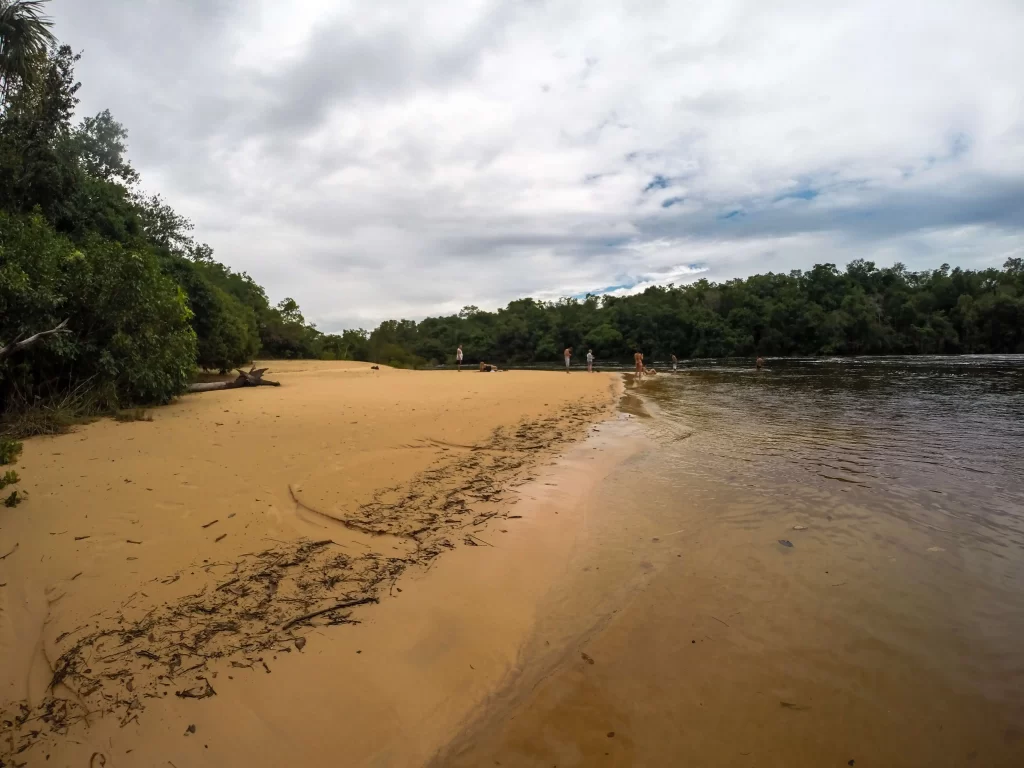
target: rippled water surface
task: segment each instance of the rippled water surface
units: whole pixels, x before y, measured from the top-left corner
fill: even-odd
[[[488,724],[477,729],[457,765],[660,766],[1024,766],[1024,357],[989,357],[773,361],[760,373],[746,363],[695,363],[628,385],[624,407],[639,425],[645,448],[605,480],[592,502],[578,551],[540,624],[536,646],[524,657],[541,658],[545,649],[565,645],[563,656],[527,671]]]
[[[857,492],[856,498],[869,506],[873,515],[952,535],[957,546],[1011,560],[1002,567],[1020,576],[1024,543],[1024,357],[966,357],[962,358],[884,358],[853,360],[776,361],[762,373],[732,364],[705,366],[646,380],[641,389],[655,405],[664,423],[657,428],[698,432],[705,450],[678,455],[678,465],[685,471],[735,485],[755,482],[772,495],[793,494],[810,502],[821,494]]]

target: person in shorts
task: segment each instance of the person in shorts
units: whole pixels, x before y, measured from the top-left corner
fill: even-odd
[[[457,349],[456,356],[457,366],[457,370],[461,372],[461,367],[463,360],[463,351],[460,343]]]
[[[564,355],[566,371],[568,374],[569,372],[570,365],[572,353],[573,350],[572,347],[567,347],[564,351]]]
[[[586,356],[588,372],[593,372],[593,368],[594,356],[592,350],[588,349],[587,356]]]

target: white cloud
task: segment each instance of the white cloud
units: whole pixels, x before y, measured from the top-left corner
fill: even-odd
[[[1024,12],[1015,0],[910,3],[565,1],[352,2],[135,2],[55,0],[57,34],[85,53],[80,68],[84,113],[108,107],[130,130],[131,151],[148,187],[163,192],[230,266],[249,271],[276,299],[291,294],[324,329],[456,310],[467,303],[491,308],[523,295],[550,298],[618,286],[719,279],[861,257],[919,268],[946,262],[988,267],[1024,249],[1024,92]]]

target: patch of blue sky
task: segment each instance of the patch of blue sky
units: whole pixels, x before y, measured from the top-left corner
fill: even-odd
[[[580,299],[584,299],[589,295],[594,295],[598,296],[620,290],[627,290],[632,288],[637,284],[637,280],[616,285],[611,285],[587,291],[583,293],[574,294],[571,298]]]
[[[671,182],[667,177],[660,175],[655,175],[643,190],[644,193],[659,189],[664,189],[670,186]]]

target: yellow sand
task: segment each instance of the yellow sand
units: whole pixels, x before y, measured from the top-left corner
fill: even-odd
[[[0,555],[15,549],[0,565],[0,711],[28,719],[0,732],[0,759],[25,746],[18,759],[34,764],[120,766],[281,765],[422,765],[512,670],[537,600],[559,569],[571,543],[574,504],[612,453],[607,445],[570,446],[612,403],[616,379],[596,374],[372,371],[366,363],[269,363],[282,386],[197,394],[152,412],[153,422],[98,422],[61,437],[29,440],[18,467],[30,500],[15,509],[0,509]],[[380,605],[362,605],[283,628],[287,621],[347,595],[379,595]],[[270,572],[286,575],[268,591],[263,618],[251,618],[252,588],[261,589]],[[77,641],[88,637],[74,669],[61,671]],[[272,635],[263,651],[237,650],[242,636],[253,642]],[[168,642],[195,650],[168,661]],[[314,552],[296,544],[304,539],[325,542]],[[358,625],[325,626],[325,619],[346,619]],[[49,690],[55,671],[64,682]]]

